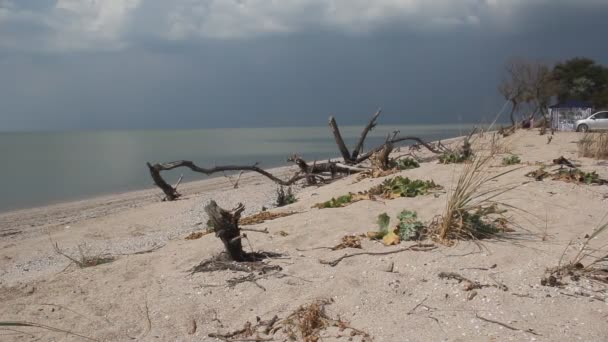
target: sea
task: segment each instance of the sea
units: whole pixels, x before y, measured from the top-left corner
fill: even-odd
[[[34,207],[154,187],[145,163],[191,160],[203,167],[226,164],[237,165],[251,165],[257,162],[260,167],[268,168],[286,165],[286,158],[295,153],[311,161],[338,157],[339,153],[329,127],[315,127],[231,128],[212,129],[166,130],[83,131],[55,132],[0,132],[0,212]],[[400,136],[413,135],[431,141],[464,135],[471,130],[473,124],[444,124],[440,125],[416,125],[378,126],[369,133],[365,147],[370,148],[382,143],[387,135],[396,130],[400,131]],[[183,168],[165,173],[167,181],[175,181],[182,174],[185,182],[207,178]],[[349,148],[355,144],[361,132],[362,126],[344,126],[339,128]]]

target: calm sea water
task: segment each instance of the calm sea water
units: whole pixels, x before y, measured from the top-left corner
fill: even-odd
[[[224,164],[249,164],[260,162],[262,167],[284,166],[286,157],[296,152],[308,160],[333,158],[339,155],[329,128],[325,127],[212,129],[194,130],[120,131],[0,133],[0,211],[25,208],[119,192],[148,188],[152,185],[145,162],[164,162],[185,159],[207,167]],[[366,146],[370,147],[381,143],[389,132],[398,128],[402,135],[415,135],[428,140],[443,139],[465,134],[473,125],[412,125],[400,127],[387,127],[379,126],[369,134]],[[355,145],[361,126],[353,127],[341,127],[342,133],[349,146]],[[184,172],[184,181],[200,179],[204,177],[185,170],[168,172],[167,179],[172,181]]]

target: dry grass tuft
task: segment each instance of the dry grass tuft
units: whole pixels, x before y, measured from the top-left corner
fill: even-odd
[[[541,279],[541,284],[547,286],[558,286],[563,285],[564,278],[569,277],[576,282],[582,277],[608,285],[608,251],[605,241],[599,243],[598,236],[608,230],[608,214],[606,214],[601,222],[603,222],[591,235],[587,236],[572,259],[564,264],[563,260],[567,250],[573,243],[569,243],[560,260],[558,266],[547,270],[547,275]]]
[[[608,133],[585,133],[585,135],[579,140],[578,144],[579,156],[597,159],[608,159]]]
[[[504,211],[499,209],[499,203],[493,200],[498,196],[514,188],[507,186],[488,188],[487,185],[498,178],[517,169],[513,169],[497,174],[490,173],[489,169],[495,159],[495,151],[490,150],[482,154],[478,154],[473,157],[470,163],[465,164],[464,168],[454,188],[449,192],[444,213],[431,224],[431,232],[435,239],[444,244],[451,244],[453,240],[470,239],[480,239],[490,237],[506,230],[504,219],[501,215]]]
[[[366,332],[350,327],[347,323],[339,319],[333,319],[329,317],[325,311],[325,307],[333,302],[332,300],[324,299],[315,301],[310,304],[301,306],[284,320],[280,324],[283,328],[283,332],[293,341],[316,342],[321,340],[321,332],[329,327],[337,327],[341,333],[347,329],[351,331],[348,335],[351,339],[355,336],[361,336],[363,341],[372,341]]]
[[[92,267],[104,264],[111,263],[117,259],[113,256],[104,255],[102,254],[92,255],[88,252],[84,250],[84,245],[78,245],[78,249],[79,253],[78,256],[72,256],[68,254],[59,248],[57,242],[53,245],[56,253],[66,258],[79,267],[82,268]]]

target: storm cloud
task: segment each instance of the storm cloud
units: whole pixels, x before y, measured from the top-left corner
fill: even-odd
[[[608,64],[608,47],[604,41],[608,26],[608,1],[592,0],[567,1],[563,0],[436,0],[130,0],[0,0],[0,92],[2,100],[0,126],[2,130],[167,128],[321,125],[329,113],[335,113],[345,124],[361,122],[380,105],[386,110],[385,123],[476,122],[492,118],[504,103],[496,91],[504,61],[511,56],[521,56],[553,62],[576,56],[587,56]]]

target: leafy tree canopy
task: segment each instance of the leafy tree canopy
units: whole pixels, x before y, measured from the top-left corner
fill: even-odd
[[[553,68],[553,76],[558,85],[557,97],[560,102],[571,100],[580,100],[592,103],[595,108],[604,108],[608,107],[608,68],[605,67],[588,58],[574,58],[558,64]]]

